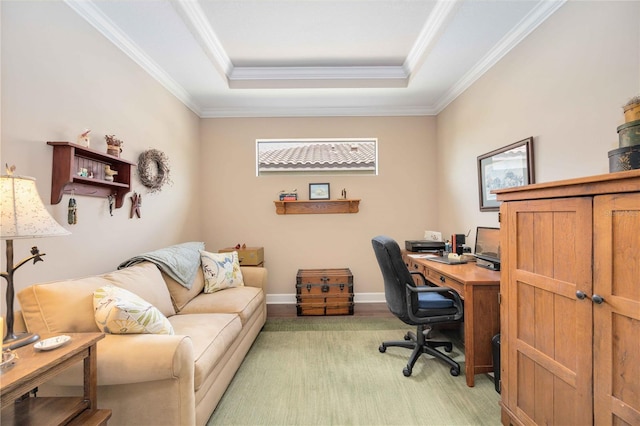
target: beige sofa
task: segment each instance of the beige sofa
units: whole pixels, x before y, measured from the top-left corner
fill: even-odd
[[[207,422],[266,320],[265,289],[267,270],[259,267],[241,267],[245,286],[226,289],[210,294],[203,293],[204,281],[201,269],[196,276],[190,290],[179,284],[151,263],[146,262],[107,274],[79,279],[33,285],[18,293],[23,322],[29,332],[42,333],[99,332],[94,319],[93,291],[109,283],[127,289],[155,306],[168,318],[174,330],[174,335],[143,334],[107,335],[98,344],[98,406],[113,410],[110,425],[203,425]],[[39,388],[38,395],[82,395],[82,380],[81,365],[77,364]]]

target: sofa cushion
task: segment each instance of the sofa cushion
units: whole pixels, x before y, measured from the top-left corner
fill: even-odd
[[[144,262],[119,270],[102,275],[102,276],[115,286],[126,289],[140,297],[158,309],[163,315],[167,316],[176,315],[168,289],[162,277],[162,274],[156,265],[150,262]]]
[[[188,335],[192,340],[195,363],[195,370],[194,385],[196,392],[239,335],[242,329],[242,325],[239,316],[234,314],[191,314],[189,315],[176,315],[169,318],[176,335]]]
[[[203,291],[205,283],[202,268],[200,267],[193,281],[190,289],[188,289],[163,272],[161,272],[168,289],[176,312],[180,312],[186,304]]]
[[[180,314],[206,313],[232,313],[237,314],[241,317],[242,324],[246,324],[247,321],[264,302],[264,292],[260,288],[245,286],[241,287],[231,288],[225,290],[210,294],[203,293],[189,302],[181,311]]]
[[[93,294],[94,290],[110,283],[99,275],[73,280],[59,281],[32,285],[24,289],[17,294],[25,324],[29,332],[36,333],[61,333],[84,332],[100,332],[95,322],[93,306]]]
[[[213,253],[201,251],[202,268],[204,273],[205,284],[204,293],[212,293],[229,288],[244,285],[237,252]]]
[[[93,301],[96,323],[102,332],[113,334],[174,334],[172,326],[165,316],[155,307],[135,294],[125,289],[111,285],[106,285],[95,290]]]
[[[93,303],[93,293],[97,288],[110,284],[127,289],[157,307],[163,315],[168,316],[175,314],[169,293],[159,270],[153,263],[145,262],[125,269],[97,276],[91,276],[77,279],[57,281],[33,285],[19,292],[17,296],[28,331],[38,333],[95,332],[100,331],[95,322]]]

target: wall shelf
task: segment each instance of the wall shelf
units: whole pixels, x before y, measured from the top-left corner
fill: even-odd
[[[101,197],[105,198],[111,195],[115,196],[115,207],[119,209],[123,205],[125,195],[130,192],[131,184],[131,171],[136,164],[118,157],[76,144],[68,142],[46,142],[53,147],[51,204],[59,204],[64,193],[71,193],[78,195]],[[105,180],[104,168],[106,165],[118,172],[113,182]],[[79,170],[83,168],[90,169],[93,174],[93,178],[85,177],[78,175]]]
[[[350,199],[345,199],[343,200],[320,200],[298,201],[274,201],[276,208],[276,213],[281,215],[288,214],[329,214],[352,213],[358,213],[360,200]]]

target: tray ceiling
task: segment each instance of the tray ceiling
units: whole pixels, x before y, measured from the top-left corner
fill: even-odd
[[[564,0],[268,0],[64,0],[68,5],[134,60],[200,117],[391,115],[428,115],[437,114],[561,6]]]

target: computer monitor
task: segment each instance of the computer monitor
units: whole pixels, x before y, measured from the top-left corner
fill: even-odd
[[[500,264],[500,228],[482,227],[477,227],[476,238],[474,253],[476,257],[485,261]]]

